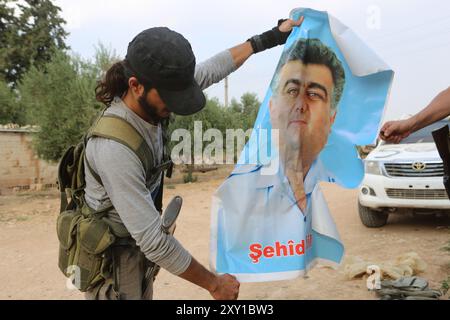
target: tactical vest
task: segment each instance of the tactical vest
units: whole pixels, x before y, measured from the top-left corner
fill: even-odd
[[[163,124],[163,140],[164,146],[163,161],[155,166],[152,150],[137,130],[124,119],[113,115],[104,115],[104,110],[77,146],[71,146],[64,154],[58,166],[58,181],[61,200],[60,213],[57,220],[57,233],[59,241],[59,252],[58,265],[63,274],[70,279],[73,285],[83,292],[90,290],[112,276],[113,268],[111,251],[114,244],[131,238],[124,225],[113,221],[108,218],[108,213],[112,210],[113,205],[99,210],[94,210],[87,205],[84,198],[85,190],[85,165],[97,182],[103,186],[100,176],[90,166],[85,154],[87,142],[94,137],[100,137],[110,139],[124,145],[134,152],[141,161],[145,171],[147,182],[154,182],[161,177],[159,189],[154,201],[157,211],[162,212],[162,195],[164,175],[160,173],[167,171],[166,177],[171,177],[173,165],[168,153],[165,127],[168,123]]]

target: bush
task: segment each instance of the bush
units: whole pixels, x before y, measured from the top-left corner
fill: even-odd
[[[26,113],[27,123],[39,125],[40,129],[34,140],[37,152],[41,158],[48,160],[58,160],[69,146],[77,143],[87,129],[100,106],[95,100],[94,91],[96,80],[94,69],[76,57],[71,56],[59,51],[45,67],[45,72],[34,67],[27,72],[19,86],[19,90],[21,94],[21,103]]]
[[[25,124],[25,116],[23,110],[21,110],[19,106],[14,92],[4,81],[0,81],[0,124],[13,123],[21,125]]]
[[[245,131],[252,128],[256,119],[260,103],[255,94],[247,93],[241,97],[241,102],[237,102],[234,98],[230,108],[226,108],[221,105],[217,98],[207,98],[206,106],[202,111],[190,116],[173,116],[168,128],[168,137],[170,138],[173,131],[177,129],[185,129],[189,131],[193,139],[194,135],[194,121],[201,121],[203,132],[207,131],[208,129],[213,128],[220,130],[224,138],[228,129],[242,129]],[[170,149],[180,142],[172,140],[169,145]],[[236,150],[235,158],[238,158],[240,150]],[[194,142],[191,138],[191,149],[192,151]],[[202,147],[204,147],[211,142],[204,142]],[[227,146],[224,140],[224,148]],[[193,152],[191,156],[193,157]]]
[[[450,288],[450,275],[448,275],[447,279],[442,281],[441,290],[443,294],[444,295],[445,295],[449,292]],[[446,246],[443,248],[442,249],[450,253],[450,242],[448,242]]]
[[[448,292],[450,288],[450,277],[449,275],[446,281],[445,279],[442,283],[441,290],[444,296],[445,295],[448,293]]]
[[[197,176],[193,175],[191,171],[189,171],[185,176],[184,174],[183,178],[184,183],[193,183],[197,181],[198,180]]]

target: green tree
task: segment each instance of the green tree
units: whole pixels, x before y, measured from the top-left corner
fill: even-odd
[[[7,83],[16,87],[19,81],[26,72],[32,66],[41,67],[50,61],[51,58],[56,51],[68,48],[64,41],[68,33],[63,28],[65,22],[60,16],[60,8],[52,3],[50,0],[24,0],[20,2],[16,0],[0,0],[0,77],[4,78]]]
[[[195,121],[202,121],[202,128],[203,132],[211,128],[216,128],[224,132],[225,124],[224,118],[225,110],[220,104],[217,98],[211,98],[206,97],[207,99],[205,108],[201,111],[191,116],[178,116],[172,115],[167,134],[170,139],[174,130],[179,129],[185,129],[189,131],[191,136],[191,164],[187,166],[188,172],[184,177],[184,182],[195,182],[196,178],[193,174],[194,164],[193,166],[194,158],[194,127]],[[179,141],[170,141],[169,146],[170,151]],[[208,142],[204,142],[202,147],[203,149]]]
[[[34,66],[25,74],[18,88],[21,97],[20,104],[26,115],[27,123],[38,125],[41,130],[35,135],[34,144],[37,152],[42,159],[57,161],[69,146],[77,143],[87,130],[103,105],[95,100],[95,88],[99,79],[103,76],[105,71],[119,58],[115,52],[100,43],[96,50],[95,61],[85,60],[74,54],[70,55],[63,51],[56,51],[48,63],[39,68]]]
[[[174,116],[169,126],[168,135],[170,138],[173,131],[180,128],[188,130],[191,136],[191,149],[193,152],[194,140],[194,121],[201,121],[203,131],[213,128],[220,130],[224,139],[224,149],[226,146],[226,133],[227,129],[243,129],[244,132],[253,127],[260,103],[257,98],[256,94],[250,93],[245,93],[241,98],[239,103],[236,99],[232,99],[231,108],[226,108],[221,105],[217,98],[207,98],[207,102],[205,108],[199,113],[189,116]],[[177,141],[170,141],[170,149],[180,142]],[[187,176],[191,175],[192,166],[188,166],[189,171]],[[235,149],[235,159],[240,151]],[[209,142],[203,142],[203,149]],[[190,154],[193,158],[193,153]]]
[[[195,121],[201,121],[203,132],[211,128],[216,128],[222,131],[225,127],[224,108],[220,104],[217,98],[211,99],[207,97],[206,107],[201,111],[193,115],[189,116],[179,116],[173,115],[171,119],[170,123],[168,127],[168,135],[170,139],[173,131],[177,129],[185,129],[189,131],[192,137],[194,137],[194,125]],[[170,149],[179,142],[174,142],[170,141]],[[191,141],[192,146],[194,141]]]
[[[18,50],[17,45],[17,32],[18,18],[14,14],[14,8],[9,5],[11,1],[7,0],[0,0],[0,69],[1,74],[0,78],[4,78],[4,76],[10,71],[8,70],[12,68],[11,64],[11,60],[14,55],[15,51]]]
[[[48,63],[41,67],[33,66],[24,76],[18,87],[20,94],[19,104],[25,112],[27,123],[40,126],[40,130],[36,135],[34,142],[39,156],[47,160],[58,160],[69,146],[77,143],[88,129],[99,110],[103,108],[102,104],[95,100],[95,88],[99,79],[103,76],[105,71],[120,58],[114,51],[100,43],[96,50],[94,62],[82,58],[74,54],[70,55],[64,51],[56,51]]]
[[[28,123],[40,126],[40,130],[36,135],[34,141],[36,149],[40,157],[47,160],[58,160],[67,147],[77,143],[88,128],[97,111],[99,106],[95,99],[94,90],[96,82],[93,72],[94,68],[88,63],[75,56],[70,56],[63,52],[57,52],[51,61],[45,65],[45,73],[33,66],[25,76],[19,87],[21,94],[21,104],[25,107]]]
[[[94,66],[96,70],[97,78],[102,78],[106,73],[109,68],[115,63],[122,59],[111,46],[107,46],[100,41],[95,47],[96,50],[94,59],[95,61]]]
[[[234,98],[232,98],[231,102],[230,107],[229,107],[232,112],[237,113],[242,113],[242,108],[243,108],[241,103],[239,102]]]
[[[232,125],[234,125],[234,128],[240,128],[245,131],[252,128],[256,119],[261,102],[258,99],[256,93],[244,93],[241,97],[239,102],[233,98],[231,102],[230,108],[228,110],[229,116],[233,118]]]
[[[256,119],[261,102],[258,99],[257,95],[254,93],[244,93],[241,97],[242,112],[244,115],[244,129],[246,130],[252,128]]]
[[[0,124],[13,123],[24,124],[25,120],[23,114],[19,108],[15,94],[11,89],[4,81],[0,81]]]

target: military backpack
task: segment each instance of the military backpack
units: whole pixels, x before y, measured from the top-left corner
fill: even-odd
[[[94,137],[100,137],[113,140],[124,145],[133,151],[142,162],[146,175],[146,179],[157,179],[161,177],[160,188],[154,202],[158,211],[162,212],[162,192],[164,175],[160,174],[167,169],[167,176],[170,177],[173,166],[165,148],[162,164],[155,166],[152,150],[134,127],[124,119],[113,115],[105,115],[103,111],[79,143],[68,148],[59,163],[58,170],[58,182],[61,200],[60,213],[57,219],[57,232],[59,243],[59,251],[58,264],[59,268],[75,287],[84,293],[96,287],[104,281],[112,277],[113,267],[111,251],[115,243],[131,238],[124,225],[113,221],[108,218],[108,212],[113,209],[113,205],[95,211],[87,205],[84,197],[86,184],[85,179],[85,165],[97,182],[103,185],[100,177],[90,166],[85,154],[87,142]]]

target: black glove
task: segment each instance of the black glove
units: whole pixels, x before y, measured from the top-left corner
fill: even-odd
[[[247,40],[251,43],[254,53],[257,53],[274,47],[280,45],[285,44],[291,32],[292,31],[286,32],[282,32],[279,30],[279,26],[288,19],[280,19],[278,22],[278,26],[262,34],[254,36]]]

